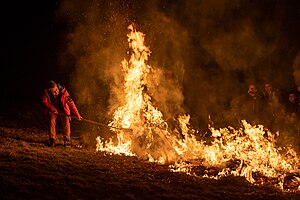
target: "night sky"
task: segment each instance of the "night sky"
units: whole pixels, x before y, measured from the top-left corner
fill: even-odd
[[[2,28],[1,63],[1,86],[2,96],[1,101],[5,107],[7,103],[15,103],[21,105],[40,101],[41,97],[41,93],[44,86],[48,79],[55,78],[57,75],[58,64],[57,59],[60,46],[62,33],[65,28],[60,25],[55,18],[55,10],[58,4],[56,1],[47,1],[7,1],[2,8],[6,12],[2,12]]]
[[[211,112],[227,105],[232,96],[244,91],[246,86],[250,82],[254,82],[260,85],[266,80],[272,80],[275,86],[284,94],[295,86],[296,82],[300,82],[300,78],[294,76],[300,68],[295,62],[300,51],[300,1],[294,0],[270,0],[252,1],[248,0],[208,1],[190,1],[152,0],[144,1],[132,0],[110,1],[92,0],[83,2],[79,0],[69,0],[55,1],[46,0],[42,1],[13,1],[2,6],[2,34],[1,57],[1,105],[39,103],[44,86],[50,79],[61,82],[69,88],[79,105],[90,105],[99,103],[103,108],[112,102],[109,98],[110,85],[116,74],[121,60],[125,57],[128,46],[126,37],[128,25],[133,22],[137,25],[137,29],[145,33],[147,43],[150,47],[152,54],[149,61],[151,65],[162,68],[173,73],[179,82],[181,92],[184,98],[172,99],[171,104],[183,104],[188,112],[192,111],[204,116]]]

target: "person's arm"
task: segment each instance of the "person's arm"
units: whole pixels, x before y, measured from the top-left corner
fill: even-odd
[[[49,97],[47,93],[47,91],[45,91],[42,98],[42,102],[45,107],[51,112],[56,113],[58,113],[57,109],[52,105],[49,99]]]
[[[66,92],[66,101],[69,106],[72,113],[76,116],[78,120],[82,120],[83,119],[80,114],[73,100],[67,91]]]

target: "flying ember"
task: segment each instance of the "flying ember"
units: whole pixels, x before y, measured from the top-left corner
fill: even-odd
[[[164,119],[163,113],[157,109],[153,104],[147,86],[152,68],[147,62],[151,52],[149,47],[145,46],[145,35],[141,32],[137,31],[133,24],[128,27],[129,32],[127,35],[131,54],[129,60],[124,59],[122,62],[122,70],[124,78],[124,97],[121,105],[114,111],[112,120],[108,125],[117,137],[106,142],[103,138],[97,137],[97,151],[103,151],[115,154],[123,154],[163,164],[169,164],[170,171],[177,172],[183,172],[193,176],[206,177],[217,179],[226,176],[243,176],[250,182],[256,184],[264,184],[264,181],[259,181],[258,176],[267,177],[265,180],[272,180],[272,184],[277,187],[284,189],[284,182],[288,176],[292,176],[292,182],[297,186],[297,190],[300,190],[299,165],[299,157],[296,152],[291,146],[287,147],[277,147],[275,135],[261,125],[251,125],[244,120],[241,121],[241,127],[237,130],[231,127],[224,128],[217,130],[211,126],[208,126],[212,134],[212,138],[208,143],[203,137],[203,140],[196,138],[197,131],[190,128],[189,120],[190,116],[186,115],[179,116],[177,120],[180,130],[170,130],[168,124]],[[208,169],[213,169],[213,173],[208,170],[202,173],[198,173],[200,167],[204,167]]]

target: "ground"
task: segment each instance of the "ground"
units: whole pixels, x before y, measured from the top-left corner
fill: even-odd
[[[77,128],[73,126],[72,147],[62,147],[62,134],[58,134],[58,145],[54,147],[48,147],[48,134],[47,129],[32,123],[28,123],[31,114],[16,116],[6,113],[0,117],[0,196],[1,200],[10,199],[273,199],[281,199],[292,200],[300,199],[300,192],[283,192],[273,187],[267,186],[258,186],[250,184],[243,177],[229,177],[218,180],[192,177],[182,173],[176,173],[170,172],[168,166],[149,162],[133,157],[107,154],[95,151],[95,130],[90,133]]]

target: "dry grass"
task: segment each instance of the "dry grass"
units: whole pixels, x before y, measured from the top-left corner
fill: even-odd
[[[202,179],[189,176],[179,173],[173,173],[168,170],[168,166],[151,163],[132,157],[109,155],[95,151],[95,137],[97,134],[97,130],[89,131],[74,130],[73,139],[73,147],[65,149],[62,145],[62,135],[58,134],[60,143],[54,148],[48,147],[48,134],[46,130],[27,124],[28,128],[22,121],[17,121],[9,123],[2,121],[0,129],[0,195],[1,199],[152,199],[273,199],[284,199],[288,200],[295,199],[300,199],[300,193],[285,193],[270,187],[255,186],[250,184],[241,177],[230,177],[219,180]]]

